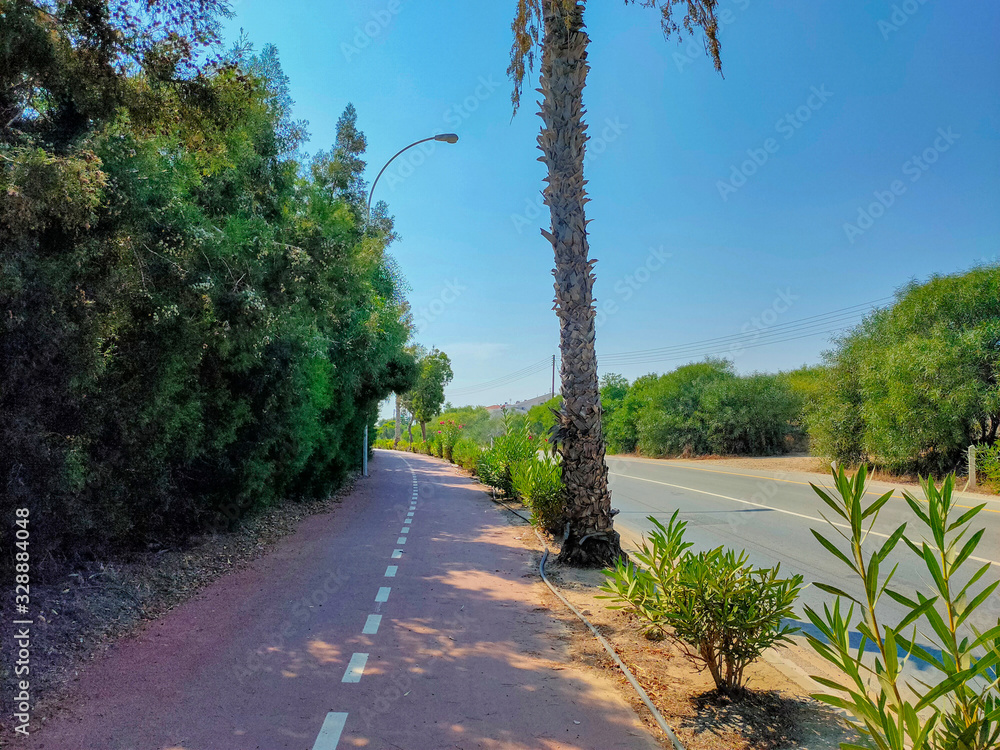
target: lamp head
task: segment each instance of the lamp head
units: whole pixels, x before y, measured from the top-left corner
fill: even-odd
[[[459,139],[458,135],[453,133],[443,133],[435,136],[434,140],[445,142],[452,144],[456,143]]]

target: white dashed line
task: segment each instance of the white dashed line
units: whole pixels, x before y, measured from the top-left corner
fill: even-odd
[[[348,715],[347,713],[329,712],[326,717],[321,728],[312,750],[335,750],[340,740],[341,735],[345,726]]]
[[[392,587],[380,587],[376,596],[375,601],[378,602],[387,602],[388,597]]]
[[[382,617],[381,615],[373,614],[368,616],[365,624],[362,633],[366,635],[372,635],[377,634]]]
[[[397,540],[397,544],[405,544],[408,538],[404,537],[399,537]]]
[[[342,680],[343,683],[357,683],[361,680],[368,657],[368,653],[354,653],[351,658],[348,664],[347,669]]]
[[[385,573],[385,577],[395,577],[398,570],[398,566],[393,566],[391,565],[387,567]]]
[[[402,550],[398,549],[397,549],[395,550],[394,550],[391,556],[392,559],[397,559],[401,558],[402,554]]]
[[[406,518],[403,523],[406,524],[411,524],[412,522],[412,518]]]
[[[413,513],[412,511],[407,513],[407,517],[413,517],[414,515],[414,511]]]
[[[400,534],[408,534],[410,530],[410,527],[405,526],[401,529]]]

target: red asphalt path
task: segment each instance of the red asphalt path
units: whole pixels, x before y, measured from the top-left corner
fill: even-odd
[[[504,519],[476,484],[442,462],[422,456],[379,451],[370,473],[333,513],[311,517],[264,557],[210,585],[191,600],[117,645],[82,673],[64,712],[17,747],[51,750],[293,750],[493,748],[612,750],[616,748],[647,750],[659,747],[608,678],[570,663],[558,638],[561,627],[541,605],[538,577],[531,575],[532,552],[506,543]]]

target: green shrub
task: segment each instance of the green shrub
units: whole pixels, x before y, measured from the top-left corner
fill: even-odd
[[[454,462],[463,468],[471,472],[476,473],[477,465],[482,450],[475,442],[468,438],[462,436],[455,444],[452,450],[452,454]]]
[[[976,457],[977,471],[981,473],[986,481],[991,484],[996,488],[1000,488],[1000,442],[990,447],[978,449]]]
[[[960,569],[973,555],[986,530],[971,533],[970,523],[986,504],[971,508],[953,520],[954,475],[947,476],[939,490],[930,480],[922,482],[924,501],[904,492],[906,502],[921,525],[919,539],[907,537],[905,522],[876,549],[868,548],[868,530],[875,525],[880,511],[892,498],[893,490],[866,504],[867,472],[863,466],[852,480],[841,468],[833,473],[837,492],[830,494],[813,484],[814,490],[839,519],[834,530],[850,544],[846,551],[813,529],[815,538],[861,582],[861,600],[832,585],[815,583],[819,589],[836,597],[833,606],[825,605],[822,614],[806,606],[806,615],[822,637],[806,635],[811,647],[844,675],[842,683],[824,678],[821,683],[839,694],[817,694],[812,697],[851,714],[853,726],[868,746],[888,750],[995,750],[1000,743],[1000,618],[982,634],[968,621],[995,593],[1000,581],[993,581],[977,589],[972,587],[992,568],[988,562],[970,575]],[[926,567],[931,591],[906,595],[888,587],[897,567],[885,573],[882,566],[901,539]],[[899,650],[930,665],[917,682],[902,680]],[[904,608],[905,616],[890,626],[878,601],[887,596]],[[851,646],[852,625],[862,636],[859,644]],[[851,603],[846,614],[841,607],[845,600]],[[873,665],[865,653],[875,651]],[[930,649],[916,642],[917,633]],[[855,606],[859,620],[854,624]]]
[[[490,449],[484,449],[478,457],[475,470],[483,484],[495,488],[500,488],[505,467],[498,453]]]
[[[529,433],[523,418],[504,409],[501,416],[504,433],[494,438],[490,447],[483,450],[477,466],[477,472],[484,483],[495,488],[507,496],[515,496],[512,478],[512,469],[517,463],[534,457],[538,449],[539,442]]]
[[[912,283],[899,291],[894,306],[875,312],[837,341],[835,349],[826,355],[827,372],[818,395],[819,401],[808,419],[816,453],[852,466],[864,462],[899,472],[947,473],[963,468],[967,446],[994,442],[1000,422],[1000,347],[1000,266],[986,266],[952,276],[934,277],[924,284]]]
[[[778,375],[755,374],[747,376],[715,381],[705,390],[700,407],[707,430],[708,447],[712,453],[762,456],[786,452],[789,448],[793,422],[802,414],[802,402],[793,392],[787,381]]]
[[[557,533],[562,525],[563,503],[563,485],[561,475],[561,466],[553,456],[547,454],[544,458],[530,458],[516,463],[511,469],[511,474],[513,489],[531,509],[533,523],[552,533]]]
[[[803,579],[799,574],[787,580],[779,577],[780,565],[768,570],[747,565],[748,553],[717,548],[706,552],[690,552],[691,543],[683,541],[686,522],[679,521],[676,511],[665,527],[652,516],[648,518],[656,529],[642,543],[634,558],[645,568],[628,561],[619,561],[613,569],[605,571],[607,580],[602,588],[608,595],[600,597],[622,603],[611,608],[628,608],[680,645],[688,657],[710,672],[718,690],[732,694],[741,693],[745,686],[745,668],[760,657],[766,649],[789,642],[797,628],[781,624],[783,620],[794,616],[792,606],[800,591]]]

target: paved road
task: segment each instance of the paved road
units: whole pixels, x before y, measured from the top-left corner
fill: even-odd
[[[479,487],[444,463],[425,457],[378,451],[371,473],[334,513],[312,517],[271,552],[241,571],[223,578],[134,637],[120,643],[83,673],[67,713],[33,735],[25,746],[50,750],[278,750],[502,748],[512,750],[653,750],[659,747],[608,677],[573,665],[566,650],[566,634],[545,608],[531,552],[510,541],[506,522]]]
[[[608,457],[613,505],[621,510],[614,522],[628,542],[649,531],[651,524],[645,519],[651,515],[666,524],[674,510],[680,509],[682,518],[688,522],[688,539],[701,549],[724,545],[749,551],[753,564],[772,566],[780,561],[783,571],[802,574],[807,582],[818,581],[838,586],[863,599],[862,591],[843,564],[819,546],[808,529],[815,528],[830,538],[833,533],[819,514],[832,515],[808,483],[832,485],[832,480],[815,474],[754,471],[700,462],[664,461],[617,457]],[[1000,578],[1000,501],[991,500],[976,521],[988,529],[975,555],[983,562],[966,562],[970,573],[987,561],[994,563],[984,582]],[[886,568],[899,561],[899,569],[894,580],[899,591],[921,590],[931,594],[930,578],[918,558],[901,542]],[[908,529],[916,529],[917,522],[899,493],[884,508],[874,529],[879,543],[904,521],[913,521]],[[995,624],[1000,613],[1000,596],[985,604],[973,624],[982,629]],[[799,602],[819,610],[831,598],[811,586],[804,590]],[[884,608],[889,619],[902,617],[901,608],[886,597]],[[891,488],[890,484],[872,483],[872,500]],[[965,506],[982,503],[963,497],[959,502]]]

